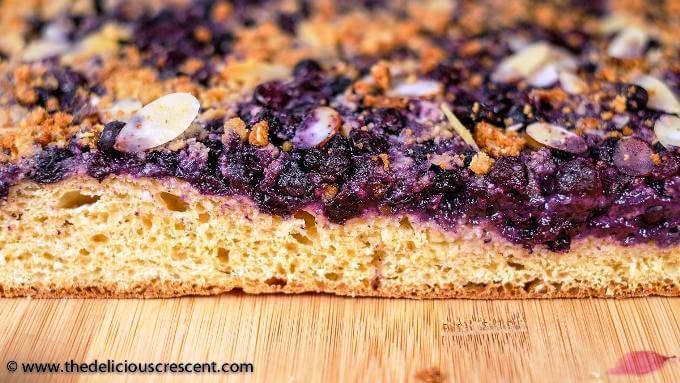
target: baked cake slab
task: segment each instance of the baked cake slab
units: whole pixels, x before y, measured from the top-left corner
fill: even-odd
[[[71,297],[165,297],[216,294],[236,290],[252,293],[324,292],[343,295],[422,298],[507,298],[680,296],[680,43],[680,3],[673,1],[323,1],[56,1],[4,0],[0,24],[0,296]]]

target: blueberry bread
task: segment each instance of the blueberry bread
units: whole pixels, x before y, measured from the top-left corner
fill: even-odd
[[[673,1],[486,0],[460,1],[263,1],[73,1],[3,0],[0,16],[0,296],[73,297],[163,297],[216,294],[236,290],[252,293],[324,292],[343,295],[424,298],[504,298],[680,296],[680,135],[680,3]]]

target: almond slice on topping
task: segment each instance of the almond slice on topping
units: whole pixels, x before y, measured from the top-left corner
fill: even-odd
[[[69,42],[44,40],[40,39],[29,43],[23,51],[21,57],[22,61],[29,62],[38,61],[64,54],[72,49],[72,45]]]
[[[654,128],[654,132],[659,142],[666,148],[675,147],[680,147],[680,116],[664,115],[659,118],[655,123]]]
[[[558,81],[559,77],[559,70],[558,65],[554,64],[549,64],[543,66],[535,73],[528,77],[528,83],[533,86],[538,87],[548,87]]]
[[[491,79],[496,82],[510,82],[525,79],[532,85],[538,87],[546,87],[551,85],[557,81],[559,76],[559,70],[566,68],[571,68],[575,67],[575,63],[573,59],[566,51],[556,48],[545,42],[540,41],[528,45],[519,51],[503,60],[492,74]]]
[[[100,117],[104,123],[107,123],[116,120],[126,122],[138,111],[143,107],[142,103],[140,101],[133,99],[122,99],[115,102],[108,108],[100,112]]]
[[[609,44],[607,51],[608,55],[611,57],[622,59],[627,59],[641,57],[650,39],[650,37],[647,32],[640,28],[636,27],[626,27],[619,32]]]
[[[521,123],[516,123],[518,124],[514,124],[507,127],[505,129],[506,132],[518,132],[524,125]]]
[[[139,152],[159,146],[169,142],[181,135],[191,124],[198,114],[200,107],[199,101],[192,95],[188,93],[173,93],[161,97],[146,105],[133,116],[122,129],[116,139],[114,149],[125,152]]]
[[[103,58],[108,57],[118,51],[120,41],[128,40],[131,36],[131,30],[127,27],[114,23],[106,23],[95,32],[90,33],[74,44],[72,49],[61,57],[62,64],[74,64],[83,60],[87,61],[89,59],[96,56]]]
[[[388,92],[388,96],[403,97],[431,97],[441,93],[443,89],[442,83],[432,80],[422,79],[412,83],[402,83],[397,85]]]
[[[618,129],[623,129],[630,121],[630,116],[628,115],[614,115],[616,116],[612,117],[612,121]],[[598,131],[600,130],[596,130],[594,131]],[[599,132],[602,133],[604,132]]]
[[[528,45],[521,50],[506,58],[499,64],[497,69],[493,72],[491,77],[493,81],[504,82],[508,82],[517,80],[528,77],[539,69],[550,57],[550,45],[544,42],[537,42]]]
[[[479,151],[479,148],[472,135],[469,130],[465,127],[453,113],[446,103],[442,103],[440,107],[447,118],[450,124],[463,140],[466,143],[477,151]]]
[[[559,73],[559,80],[562,87],[567,93],[575,95],[585,92],[587,88],[587,84],[580,78],[575,74],[569,71],[565,70],[561,70]]]
[[[637,85],[645,89],[648,93],[648,101],[647,106],[653,109],[673,114],[677,114],[680,113],[680,103],[673,92],[664,82],[657,78],[649,75],[642,75],[637,77],[633,80],[633,84]]]
[[[290,75],[290,68],[283,65],[273,64],[261,62],[249,59],[244,61],[239,60],[227,63],[220,71],[220,75],[225,81],[243,84],[243,86],[254,87],[259,83],[286,78]]]
[[[583,138],[561,126],[544,122],[536,122],[527,126],[526,130],[526,134],[535,141],[541,144],[549,147],[567,152],[576,154],[584,152],[588,149],[586,142]]]
[[[640,25],[639,20],[627,13],[613,12],[600,20],[599,32],[602,34],[609,35],[613,34],[633,25]]]
[[[333,108],[322,106],[315,109],[306,117],[301,126],[296,132],[292,141],[294,147],[302,149],[308,149],[323,145],[337,133],[342,123],[341,115]]]
[[[68,27],[65,23],[59,22],[51,22],[43,27],[43,31],[41,37],[28,43],[24,48],[21,57],[22,61],[27,62],[38,61],[63,54],[70,51],[73,47],[68,38]]]

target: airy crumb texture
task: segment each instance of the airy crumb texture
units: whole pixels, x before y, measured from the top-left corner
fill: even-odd
[[[456,233],[446,233],[437,227],[406,216],[353,219],[343,225],[329,223],[309,211],[302,211],[288,219],[261,213],[242,200],[201,195],[182,181],[165,182],[147,179],[108,178],[101,183],[93,179],[76,177],[48,186],[24,182],[12,190],[0,214],[2,226],[0,230],[0,296],[72,297],[162,297],[215,294],[240,289],[249,293],[284,292],[288,293],[321,292],[350,295],[420,298],[431,297],[497,298],[680,295],[680,261],[677,247],[663,248],[650,245],[622,246],[594,238],[575,241],[569,254],[560,254],[538,249],[531,253],[478,227],[460,227]]]

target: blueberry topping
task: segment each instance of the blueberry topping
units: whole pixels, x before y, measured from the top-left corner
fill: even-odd
[[[6,197],[10,187],[25,178],[41,183],[52,183],[82,172],[101,181],[111,175],[182,179],[203,194],[246,197],[265,213],[289,217],[302,208],[314,208],[336,224],[367,214],[412,215],[454,231],[461,224],[483,225],[501,237],[526,247],[542,246],[554,251],[567,251],[573,242],[585,236],[602,236],[623,244],[650,243],[673,245],[680,243],[680,153],[674,144],[677,123],[672,94],[680,94],[680,73],[677,69],[649,68],[671,90],[669,96],[611,78],[631,63],[599,61],[611,38],[574,23],[572,28],[558,30],[526,21],[497,23],[491,14],[492,29],[483,17],[480,30],[459,23],[462,12],[452,12],[445,32],[427,21],[406,44],[388,34],[381,41],[364,40],[360,33],[338,41],[335,57],[304,57],[293,66],[290,75],[246,87],[250,93],[240,100],[204,101],[203,112],[181,145],[156,146],[126,154],[113,148],[125,122],[111,121],[104,126],[93,151],[83,134],[64,137],[64,149],[35,140],[43,150],[14,164],[0,163],[0,198]],[[111,24],[129,26],[132,35],[119,41],[118,63],[124,69],[126,59],[144,67],[166,84],[189,89],[198,96],[224,89],[231,93],[230,63],[245,59],[290,66],[289,57],[300,58],[307,43],[299,44],[301,28],[321,11],[307,0],[283,8],[269,2],[198,0],[185,7],[165,7],[159,11],[94,2],[90,15],[64,14],[66,40],[73,44]],[[78,125],[99,126],[96,98],[119,96],[103,78],[108,71],[107,55],[98,55],[72,69],[56,59],[41,60],[38,73],[16,70],[7,78],[23,86],[16,102],[51,135]],[[566,54],[563,61],[553,62],[536,74],[518,64],[519,78],[496,76],[499,64],[522,49],[521,44],[540,41],[550,46],[549,61]],[[379,0],[337,2],[333,14],[341,18],[354,11],[394,13],[396,23],[412,16],[396,4]],[[606,13],[605,1],[574,0],[545,5],[557,11],[568,10],[587,20]],[[55,20],[30,19],[25,37],[28,44],[50,32]],[[589,86],[565,86],[564,72]],[[661,38],[649,45],[650,54],[656,45],[670,53]],[[371,70],[379,62],[388,62],[389,72]],[[233,116],[243,120],[226,132]],[[441,112],[445,103],[456,119]],[[422,92],[425,83],[438,92]],[[15,153],[9,149],[2,152],[2,159]],[[450,126],[457,119],[463,130]],[[472,137],[460,138],[467,128]],[[287,53],[282,61],[277,48]]]
[[[99,139],[97,143],[97,147],[100,151],[107,152],[112,152],[116,151],[114,148],[115,141],[118,135],[122,129],[125,125],[125,122],[119,121],[113,121],[106,124],[100,135]]]
[[[321,65],[315,60],[311,59],[304,59],[299,62],[294,66],[293,71],[293,75],[296,77],[305,77],[311,75],[321,73],[322,69]]]
[[[590,195],[602,192],[602,188],[599,173],[591,161],[583,158],[576,158],[576,159],[568,161],[560,165],[556,175],[556,192],[566,195]]]
[[[497,185],[508,191],[514,191],[523,194],[527,185],[528,178],[525,164],[517,158],[513,157],[502,157],[497,160],[494,165],[489,174],[489,179]]]
[[[377,109],[370,115],[367,122],[374,124],[376,128],[381,129],[391,134],[398,134],[405,126],[405,121],[404,117],[400,111],[394,108],[389,108],[385,109]]]
[[[34,162],[33,168],[29,175],[31,179],[41,183],[53,183],[61,180],[66,177],[70,169],[66,162],[72,155],[68,149],[52,147],[49,147],[41,152],[36,158]]]

